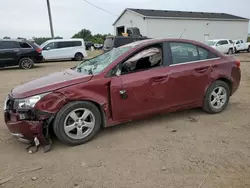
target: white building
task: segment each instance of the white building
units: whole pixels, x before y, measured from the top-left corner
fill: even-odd
[[[235,39],[242,39],[246,40],[248,35],[248,31],[249,19],[244,18],[228,14],[222,13],[189,12],[175,11],[158,10],[136,9],[125,9],[122,13],[114,23],[114,31],[116,35],[121,35],[121,33],[126,31],[126,28],[131,27],[138,27],[142,35],[152,38],[178,38],[182,35],[182,38],[196,40],[202,42],[204,42],[209,39],[216,39],[225,38],[234,40]]]

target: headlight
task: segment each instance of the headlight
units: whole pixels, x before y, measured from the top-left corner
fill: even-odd
[[[36,95],[28,98],[22,99],[17,99],[16,98],[15,103],[14,105],[16,109],[29,109],[34,107],[39,100],[43,97],[49,93],[43,93],[45,94]]]

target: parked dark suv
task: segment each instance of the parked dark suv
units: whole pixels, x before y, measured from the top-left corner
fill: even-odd
[[[43,60],[43,56],[41,54],[41,50],[38,45],[27,40],[21,39],[22,40],[18,39],[17,40],[13,39],[2,39],[4,40],[0,40],[0,67],[13,66],[19,65],[19,67],[25,69],[29,69],[33,67],[34,63],[38,63],[42,61]]]
[[[139,36],[130,36],[126,37],[122,36],[107,36],[104,42],[103,51],[106,52],[112,50],[113,48],[117,48],[124,45],[134,42],[142,40],[149,39],[149,38],[143,36],[137,37]]]

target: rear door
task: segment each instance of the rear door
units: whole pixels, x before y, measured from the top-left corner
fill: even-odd
[[[172,62],[170,66],[170,76],[168,82],[168,87],[172,88],[172,89],[168,96],[171,98],[169,106],[177,109],[189,107],[198,106],[202,103],[206,86],[209,84],[210,74],[212,70],[212,66],[217,57],[216,55],[206,49],[205,48],[188,43],[176,42],[171,42],[169,43],[172,55]]]
[[[14,41],[0,41],[0,67],[15,65],[18,65],[18,62],[20,53],[20,49],[18,43]]]
[[[247,47],[246,42],[245,44],[243,40],[240,40],[241,46],[241,50],[243,50],[247,49]]]
[[[72,47],[73,42],[69,41],[61,41],[63,42],[58,42],[58,48],[56,50],[56,58],[59,59],[63,59],[74,58],[72,57],[73,51],[73,45]]]
[[[223,53],[228,53],[230,46],[229,42],[227,41],[229,40],[223,40],[221,41],[223,49]]]

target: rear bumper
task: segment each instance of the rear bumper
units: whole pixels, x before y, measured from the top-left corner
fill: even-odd
[[[33,141],[36,136],[39,140],[41,144],[45,144],[46,142],[43,132],[43,121],[34,121],[22,120],[18,120],[18,115],[16,114],[5,111],[4,114],[5,123],[9,130],[12,135],[18,138],[19,141],[26,142]]]
[[[38,56],[34,56],[33,59],[35,63],[39,63],[43,61],[43,59],[44,59],[42,55],[36,55]]]
[[[237,68],[233,73],[232,75],[233,77],[232,91],[231,95],[233,95],[238,89],[240,85],[241,77],[241,72],[240,68]]]

